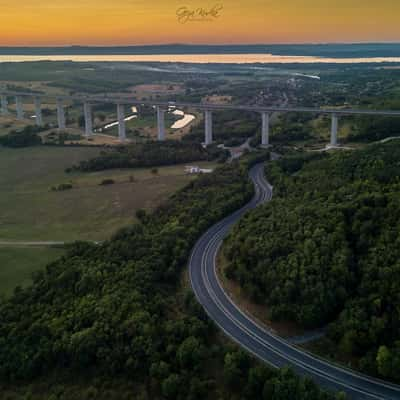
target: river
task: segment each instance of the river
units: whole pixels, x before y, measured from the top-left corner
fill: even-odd
[[[177,116],[183,117],[177,120],[171,125],[171,129],[179,129],[183,128],[193,121],[196,117],[191,114],[187,114],[183,111],[170,107],[169,112]],[[94,132],[102,132],[115,126],[118,126],[119,122],[115,121],[105,125]],[[132,114],[128,116],[123,120],[129,121],[138,117],[137,111],[137,107],[133,106],[131,109]]]
[[[183,128],[193,121],[195,118],[195,116],[191,114],[185,114],[184,111],[176,109],[177,110],[172,111],[172,114],[179,116],[182,116],[182,118],[177,120],[171,125],[171,129],[178,129]]]

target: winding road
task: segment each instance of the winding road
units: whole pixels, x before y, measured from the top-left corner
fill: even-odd
[[[250,170],[250,177],[255,187],[255,194],[252,200],[246,205],[210,228],[198,241],[193,249],[189,263],[189,274],[192,287],[198,300],[212,320],[233,340],[263,361],[274,367],[290,366],[299,374],[310,377],[317,383],[327,389],[345,392],[351,399],[400,399],[400,387],[392,384],[363,375],[351,370],[330,363],[305,352],[291,344],[287,341],[265,330],[235,305],[222,287],[218,279],[216,269],[216,258],[223,240],[227,235],[233,224],[238,221],[243,214],[261,204],[268,201],[272,198],[272,188],[264,177],[264,164],[258,164]]]

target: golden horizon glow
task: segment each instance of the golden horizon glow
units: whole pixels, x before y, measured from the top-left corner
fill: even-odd
[[[337,0],[333,2],[310,0],[231,0],[227,1],[177,0],[166,1],[160,0],[21,0],[17,2],[9,0],[0,0],[0,46],[126,45],[184,43],[198,44],[261,43],[300,43],[400,41],[400,30],[398,19],[400,12],[400,2],[396,0]],[[208,21],[190,21],[183,24],[178,21],[176,13],[178,8],[184,6],[191,10],[202,8],[208,10],[218,3],[223,7],[218,16]]]

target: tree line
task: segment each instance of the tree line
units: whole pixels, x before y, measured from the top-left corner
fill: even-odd
[[[45,128],[34,126],[27,126],[20,130],[14,130],[7,134],[0,137],[0,145],[5,146],[3,147],[18,148],[27,147],[41,145],[42,143],[42,138],[37,134],[45,129]]]
[[[207,160],[216,160],[223,161],[228,157],[226,152],[214,146],[204,148],[198,143],[169,140],[161,142],[154,141],[139,144],[119,146],[107,148],[102,151],[100,155],[91,159],[82,161],[66,171],[69,172],[77,170],[86,172],[117,168],[129,168],[171,165],[189,162]]]

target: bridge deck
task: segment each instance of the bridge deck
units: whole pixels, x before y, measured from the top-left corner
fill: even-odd
[[[155,101],[141,101],[132,97],[96,96],[52,96],[41,93],[31,93],[3,91],[0,95],[28,97],[37,97],[49,99],[58,99],[66,101],[74,101],[96,103],[127,104],[141,106],[139,105],[157,106],[166,108],[171,106],[182,107],[187,107],[202,110],[228,110],[247,111],[260,113],[264,113],[280,112],[285,113],[289,112],[302,113],[348,115],[362,115],[385,116],[393,116],[400,117],[400,110],[384,110],[352,109],[347,109],[299,107],[268,107],[245,105],[220,105],[204,103],[174,102],[176,101],[165,102]]]

